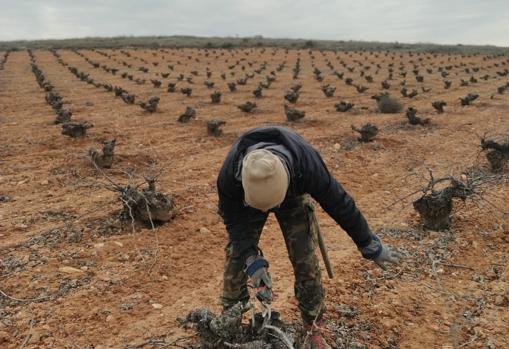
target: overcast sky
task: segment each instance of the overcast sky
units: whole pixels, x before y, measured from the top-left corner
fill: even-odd
[[[448,44],[490,44],[509,47],[509,0],[260,0],[108,0],[0,0],[0,40],[63,38],[95,36],[148,35],[245,36],[253,36],[345,40],[397,41],[410,43],[419,42],[428,42]]]

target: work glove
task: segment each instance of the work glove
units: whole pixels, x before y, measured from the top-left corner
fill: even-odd
[[[247,258],[246,263],[246,267],[243,271],[249,276],[251,285],[255,290],[256,297],[260,302],[270,303],[272,300],[272,283],[268,269],[269,265],[267,260],[263,256],[259,255],[254,255]]]
[[[386,262],[396,264],[400,262],[401,256],[398,252],[388,246],[384,245],[378,236],[373,234],[372,240],[369,245],[359,249],[361,252],[364,258],[372,260],[381,268],[384,270],[387,270]]]

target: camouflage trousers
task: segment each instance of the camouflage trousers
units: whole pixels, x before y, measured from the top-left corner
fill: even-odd
[[[321,281],[321,275],[318,261],[315,251],[317,244],[317,233],[318,225],[309,195],[306,194],[298,197],[288,204],[274,211],[283,234],[289,257],[293,267],[295,279],[294,287],[295,295],[298,301],[302,317],[305,323],[310,323],[316,318],[320,319],[325,310],[323,302],[324,298],[324,291]],[[228,243],[225,249],[226,257],[224,271],[224,284],[222,302],[224,308],[228,308],[240,301],[245,302],[249,301],[249,293],[247,287],[247,275],[242,271],[245,267],[244,260],[234,249],[231,243]],[[250,233],[256,248],[258,244],[262,230],[267,218],[268,213],[249,220],[249,224],[245,227]]]

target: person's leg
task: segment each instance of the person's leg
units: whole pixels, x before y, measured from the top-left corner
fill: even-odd
[[[224,309],[228,309],[240,301],[246,303],[249,299],[249,293],[247,287],[247,276],[244,271],[245,265],[243,253],[230,242],[228,242],[224,252],[226,256],[225,260],[223,284],[223,293],[221,298],[222,304]],[[260,237],[262,230],[267,218],[268,214],[258,215],[251,218],[245,228],[245,234],[246,238],[243,242],[243,246],[257,250]]]
[[[314,208],[308,195],[304,195],[297,198],[295,202],[287,205],[276,211],[276,216],[283,232],[288,253],[294,270],[295,280],[295,293],[299,306],[303,320],[307,324],[311,324],[316,318],[319,322],[324,311],[324,290],[321,281],[321,276],[319,264],[315,251],[317,244],[317,221],[314,212]]]

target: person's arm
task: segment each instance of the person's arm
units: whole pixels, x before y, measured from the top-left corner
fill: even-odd
[[[302,182],[304,187],[304,191],[311,195],[320,205],[347,233],[355,243],[360,250],[371,243],[373,235],[366,220],[356,205],[353,199],[330,173],[318,152],[312,146],[306,146],[301,163]]]
[[[386,263],[397,263],[401,260],[401,255],[389,246],[384,245],[378,236],[372,233],[365,218],[356,206],[354,201],[343,188],[330,174],[326,166],[321,157],[315,149],[309,146],[309,150],[304,153],[302,174],[307,191],[338,224],[345,230],[355,243],[364,258],[372,260],[383,269],[386,270]]]
[[[249,228],[249,223],[250,211],[248,207],[244,205],[242,199],[236,192],[235,188],[230,188],[219,180],[218,181],[218,189],[219,201],[218,210],[220,215],[223,219],[228,235],[229,240],[233,246],[233,252],[235,257],[241,257],[243,264],[249,256],[256,255],[258,254],[255,238],[252,234]]]

